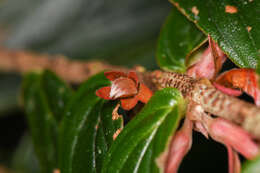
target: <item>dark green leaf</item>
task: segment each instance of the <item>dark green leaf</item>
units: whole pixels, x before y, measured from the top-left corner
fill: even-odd
[[[247,161],[247,162],[243,164],[242,169],[242,173],[256,173],[260,172],[260,156],[257,157],[257,158],[251,161]]]
[[[56,139],[57,131],[56,126],[56,122],[49,106],[43,91],[41,89],[41,75],[35,74],[28,74],[25,78],[23,82],[23,100],[25,109],[29,123],[30,128],[35,150],[37,156],[43,173],[51,173],[56,166]]]
[[[181,72],[185,72],[186,70],[185,59],[188,54],[193,50],[200,46],[207,37],[192,23],[187,19],[179,12],[178,12],[176,8],[173,8],[164,25],[161,32],[158,43],[157,54],[157,61],[160,67],[165,70]]]
[[[119,135],[115,141],[112,145],[104,162],[104,165],[102,169],[102,173],[117,173],[122,172],[126,173],[139,172],[141,173],[146,172],[160,172],[156,161],[161,155],[165,151],[167,151],[167,147],[169,143],[169,139],[173,136],[183,112],[185,104],[180,92],[178,90],[171,88],[166,88],[155,93],[154,95],[148,103],[136,117],[132,120],[130,122]]]
[[[102,165],[105,158],[108,150],[111,146],[113,142],[113,137],[114,133],[118,130],[122,130],[123,126],[123,121],[122,116],[115,120],[112,120],[112,112],[116,105],[116,102],[108,102],[103,105],[99,119],[98,128],[96,138],[94,142],[95,142],[95,148],[96,156],[95,154],[96,160],[96,172],[101,172]]]
[[[64,111],[65,104],[66,104],[72,95],[72,90],[61,80],[53,73],[49,71],[46,71],[42,74],[30,74],[25,77],[23,87],[23,100],[31,131],[34,145],[39,162],[41,166],[42,172],[49,172],[57,167],[57,149],[58,123]]]
[[[222,49],[235,64],[241,67],[256,68],[257,62],[260,56],[259,54],[260,46],[260,22],[259,18],[260,8],[260,1],[256,0],[212,0],[171,0],[172,3],[184,14],[191,20],[205,33],[210,35],[219,45]],[[225,9],[228,8],[228,5],[233,7],[237,9],[237,12],[233,13],[227,13]]]
[[[12,171],[13,169],[15,173],[39,173],[39,164],[36,157],[35,152],[33,148],[32,139],[28,134],[25,134],[20,141],[18,146],[15,151],[12,157],[12,161],[11,165]]]
[[[115,131],[118,127],[119,121],[122,125],[122,118],[112,123],[112,111],[115,106],[115,103],[106,103],[95,95],[95,91],[101,87],[108,85],[110,85],[110,81],[107,80],[103,73],[96,75],[85,82],[75,94],[70,103],[66,106],[65,116],[61,126],[60,147],[59,158],[60,168],[62,173],[75,173],[82,172],[82,170],[86,170],[88,172],[100,172],[100,168],[104,157],[113,140],[112,138]]]
[[[69,87],[68,87],[66,83],[60,79],[53,73],[50,71],[45,71],[42,76],[42,88],[48,102],[49,106],[53,113],[55,117],[55,118],[58,122],[60,121],[62,117],[61,117],[64,112],[64,110],[65,106],[71,97],[73,93],[72,89]]]

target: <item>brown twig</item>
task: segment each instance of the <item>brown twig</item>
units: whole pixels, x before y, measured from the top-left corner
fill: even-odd
[[[3,48],[0,52],[0,70],[7,72],[12,72],[25,73],[31,71],[37,71],[47,69],[54,71],[58,75],[66,81],[74,83],[80,83],[82,82],[92,75],[105,70],[123,71],[136,70],[141,81],[154,91],[160,89],[167,87],[173,87],[180,90],[185,98],[200,104],[205,111],[224,118],[236,123],[240,125],[256,138],[260,140],[260,109],[254,105],[230,96],[226,95],[219,91],[207,80],[197,80],[183,74],[159,71],[147,72],[141,67],[137,67],[133,69],[129,69],[117,66],[113,66],[99,61],[92,61],[88,62],[68,60],[66,57],[59,55],[54,56],[37,54],[29,52],[19,51],[8,51]]]
[[[32,71],[40,71],[44,69],[48,69],[51,70],[65,80],[72,83],[81,83],[89,77],[95,74],[104,70],[114,69],[123,71],[127,70],[126,68],[115,66],[110,65],[100,61],[91,61],[87,62],[74,60],[72,61],[66,57],[61,55],[57,55],[51,56],[47,54],[38,54],[26,51],[11,51],[4,49],[0,49],[0,70],[4,72],[9,72],[26,73]]]

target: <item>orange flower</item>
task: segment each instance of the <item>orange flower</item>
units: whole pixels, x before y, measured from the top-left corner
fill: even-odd
[[[126,110],[130,110],[131,109],[140,101],[144,103],[148,102],[152,95],[152,91],[147,87],[143,84],[139,82],[138,78],[136,73],[132,71],[127,74],[117,71],[110,71],[104,73],[107,79],[108,78],[112,83],[112,85],[101,88],[96,91],[96,95],[99,97],[107,100],[111,100],[120,99],[122,108]]]

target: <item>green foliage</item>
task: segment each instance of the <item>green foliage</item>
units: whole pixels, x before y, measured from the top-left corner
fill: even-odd
[[[35,153],[32,142],[32,137],[27,134],[25,134],[22,138],[19,144],[14,153],[12,163],[11,161],[11,166],[15,173],[38,173],[39,171],[39,164],[37,159]]]
[[[75,173],[80,172],[83,170],[88,170],[88,172],[93,172],[100,171],[101,163],[107,150],[111,145],[114,132],[121,126],[120,120],[112,122],[112,111],[115,105],[115,104],[106,103],[95,95],[95,91],[101,87],[110,84],[110,80],[106,79],[103,73],[94,76],[82,84],[80,88],[71,99],[70,103],[67,105],[60,131],[59,150],[59,166],[62,173]]]
[[[175,89],[171,88],[167,88],[160,91],[156,92],[149,102],[135,118],[129,123],[127,125],[122,132],[121,132],[109,151],[104,163],[104,165],[102,169],[102,173],[114,173],[123,172],[127,173],[138,172],[159,172],[159,168],[156,162],[162,153],[167,150],[167,146],[177,127],[180,119],[183,114],[184,106],[184,101],[182,97],[180,92]]]
[[[113,137],[116,131],[118,130],[122,130],[123,128],[123,121],[122,117],[117,118],[119,119],[113,120],[111,119],[112,112],[116,105],[115,102],[106,102],[102,107],[99,118],[98,128],[95,141],[93,139],[93,144],[97,146],[95,146],[96,159],[95,157],[96,169],[96,173],[101,172],[102,165],[104,160],[107,156],[108,149],[110,148],[114,140]]]
[[[35,73],[28,74],[24,77],[22,97],[31,133],[32,140],[42,173],[48,173],[58,168],[64,173],[93,172],[97,173],[136,172],[163,172],[163,167],[159,160],[163,153],[167,153],[169,142],[173,136],[185,109],[185,102],[180,92],[172,88],[167,88],[156,92],[146,106],[123,128],[123,120],[121,116],[116,120],[112,120],[112,113],[118,101],[106,101],[96,96],[95,91],[112,83],[101,73],[92,77],[82,84],[75,93],[67,84],[50,71],[45,71],[39,74]],[[161,31],[156,52],[158,64],[162,69],[184,73],[187,68],[187,58],[203,44],[208,34],[214,39],[233,62],[240,67],[256,68],[256,64],[259,59],[260,41],[260,25],[256,17],[260,7],[260,1],[236,0],[238,1],[226,0],[222,1],[214,0],[170,0],[180,12],[174,8],[168,17]],[[243,167],[244,173],[256,172],[259,166],[259,159],[245,163]],[[238,10],[234,13],[228,13],[224,11],[227,5],[232,5]],[[118,130],[122,131],[114,141],[114,135]],[[257,72],[260,73],[260,63],[257,68]],[[120,57],[121,61],[128,62]]]
[[[73,94],[72,90],[61,80],[51,72],[45,71],[43,74],[37,74],[33,73],[26,75],[23,84],[23,100],[29,122],[33,142],[36,153],[42,172],[50,172],[59,167],[62,173],[76,173],[86,169],[89,172],[130,172],[135,169],[141,172],[145,170],[159,171],[156,161],[167,148],[169,141],[173,135],[184,112],[185,103],[179,91],[171,88],[165,89],[157,92],[143,109],[126,127],[115,140],[113,138],[116,131],[123,129],[123,121],[122,116],[114,120],[112,118],[112,113],[117,104],[117,101],[105,101],[95,95],[95,91],[99,88],[110,84],[110,81],[106,79],[103,73],[95,75],[82,84],[76,93]],[[122,159],[122,162],[118,163],[118,159]],[[57,147],[57,139],[58,141],[58,150]],[[57,158],[59,163],[57,166]]]
[[[259,156],[253,160],[249,161],[248,160],[245,164],[244,162],[242,169],[242,173],[256,173],[260,172],[260,156]]]
[[[49,87],[47,90],[43,88],[46,83],[43,81],[48,80],[50,81],[56,78],[52,78],[54,74],[47,72],[41,75],[32,73],[27,75],[26,76],[23,83],[23,102],[27,116],[35,149],[36,153],[38,157],[42,172],[44,173],[50,172],[57,167],[57,145],[58,123],[56,120],[53,108],[50,103],[54,104],[55,101],[57,106],[60,101],[60,97],[52,98],[52,101],[48,100],[48,94],[49,94],[48,90],[57,89],[57,94],[59,89],[63,88],[64,90],[65,86],[61,83],[57,82],[57,86],[55,88]]]
[[[173,8],[164,25],[161,31],[158,42],[157,55],[157,60],[158,64],[162,69],[170,71],[181,72],[185,72],[187,67],[186,64],[186,58],[192,51],[196,49],[206,40],[206,36],[202,32],[196,28],[196,26],[187,19],[179,12],[178,12],[176,8]]]
[[[48,102],[49,106],[52,111],[55,118],[57,122],[60,122],[65,106],[69,100],[73,93],[72,89],[69,87],[68,87],[66,83],[60,79],[53,73],[49,71],[45,71],[42,76],[41,79],[41,83],[42,89]]]
[[[217,0],[171,0],[172,3],[185,15],[192,21],[206,34],[210,34],[212,38],[216,41],[222,49],[234,63],[240,67],[256,68],[257,62],[260,56],[259,49],[260,51],[260,41],[259,37],[260,33],[260,25],[258,15],[259,17],[260,1],[254,0],[255,1],[242,0],[225,0],[221,1]],[[228,13],[224,11],[227,5],[234,6],[238,11],[234,13]],[[248,32],[248,27],[252,27],[250,29]]]

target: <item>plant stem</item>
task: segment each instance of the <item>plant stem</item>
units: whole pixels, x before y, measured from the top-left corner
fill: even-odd
[[[187,100],[193,101],[202,106],[205,111],[214,115],[222,117],[231,121],[239,125],[250,133],[255,139],[260,139],[260,108],[244,101],[231,96],[226,95],[218,90],[206,79],[198,80],[190,77],[186,75],[172,72],[165,72],[157,70],[152,72],[145,71],[143,67],[139,66],[132,69],[128,69],[123,67],[110,65],[100,61],[91,61],[87,62],[74,60],[69,60],[64,56],[58,55],[52,56],[45,54],[39,54],[23,51],[11,51],[4,49],[0,49],[0,69],[5,72],[9,72],[26,73],[32,71],[40,71],[46,69],[52,70],[59,76],[65,80],[72,83],[80,83],[96,73],[106,70],[121,71],[127,72],[132,70],[136,71],[141,81],[151,89],[154,91],[168,87],[173,87],[179,89]]]

